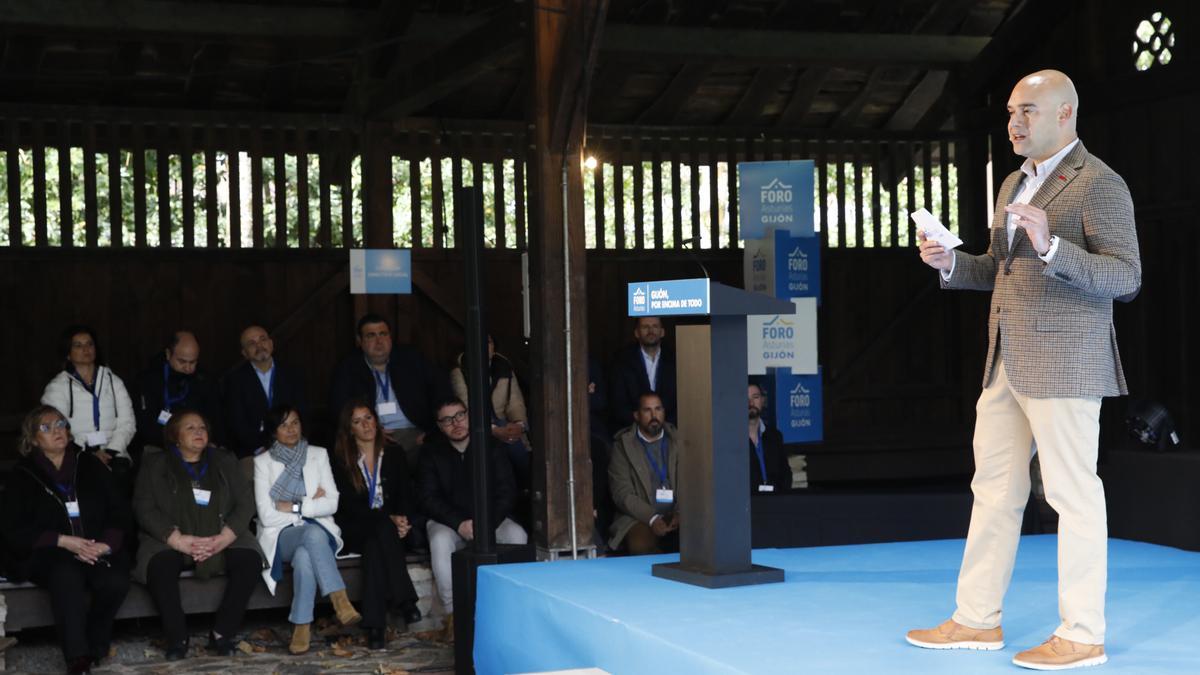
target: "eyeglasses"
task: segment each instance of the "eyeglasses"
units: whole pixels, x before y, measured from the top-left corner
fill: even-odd
[[[40,423],[37,427],[38,431],[44,433],[48,433],[54,430],[69,429],[69,421],[61,418],[52,423]]]
[[[453,415],[437,418],[438,424],[442,426],[449,426],[453,424],[459,423],[466,419],[467,414],[467,410],[461,410]]]

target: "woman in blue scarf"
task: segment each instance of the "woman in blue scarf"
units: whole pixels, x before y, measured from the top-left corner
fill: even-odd
[[[254,462],[255,498],[259,522],[258,542],[271,566],[263,574],[268,589],[273,593],[284,572],[284,564],[290,563],[293,575],[293,596],[289,620],[294,626],[289,650],[296,655],[309,649],[316,592],[329,598],[342,625],[356,624],[362,618],[348,599],[335,557],[342,547],[340,531],[333,518],[338,506],[339,496],[325,448],[309,445],[303,436],[299,412],[294,406],[280,405],[271,409],[263,421],[273,440],[272,444],[256,456]]]

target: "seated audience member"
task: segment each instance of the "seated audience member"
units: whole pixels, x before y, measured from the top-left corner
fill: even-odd
[[[263,422],[273,438],[271,445],[256,456],[254,462],[254,488],[258,519],[258,542],[270,565],[262,574],[268,589],[274,595],[278,582],[283,578],[285,564],[291,563],[293,595],[289,617],[294,629],[288,650],[295,655],[307,652],[310,646],[315,594],[328,595],[341,625],[357,624],[362,618],[348,599],[335,557],[342,547],[340,531],[333,517],[338,508],[339,493],[332,475],[328,454],[324,448],[309,445],[304,437],[299,411],[293,406],[281,405],[271,409]]]
[[[210,422],[209,439],[217,445],[224,443],[220,427],[218,393],[216,387],[198,367],[200,346],[194,335],[187,331],[177,331],[171,335],[161,357],[156,357],[148,368],[138,378],[135,405],[138,428],[143,445],[161,448],[163,428],[175,410],[188,409],[197,411]]]
[[[340,496],[335,521],[341,529],[346,552],[362,554],[363,586],[361,606],[370,649],[384,649],[386,642],[387,612],[392,607],[409,623],[420,621],[422,616],[416,605],[417,594],[407,568],[405,542],[413,525],[412,489],[403,449],[385,450],[383,432],[370,405],[363,401],[352,401],[344,407],[339,416],[334,453],[333,472]]]
[[[87,326],[75,325],[64,329],[59,346],[59,353],[65,355],[64,369],[46,385],[40,403],[55,407],[68,419],[73,442],[80,447],[95,454],[96,458],[113,469],[126,470],[132,465],[128,447],[135,433],[135,417],[131,399],[121,378],[101,363],[99,348],[94,331]]]
[[[340,411],[351,398],[360,398],[371,402],[385,432],[387,444],[403,446],[410,467],[416,464],[418,450],[425,434],[436,430],[433,406],[435,402],[450,395],[448,378],[443,370],[432,365],[418,352],[410,347],[393,345],[390,323],[378,314],[366,314],[358,321],[356,343],[359,349],[342,361],[334,373],[330,406],[330,411]]]
[[[660,396],[665,412],[665,422],[676,424],[676,365],[674,352],[662,343],[665,333],[661,320],[657,317],[640,317],[635,320],[634,335],[636,342],[623,348],[617,352],[610,367],[609,413],[613,418],[613,428],[620,430],[628,424],[628,412],[638,407],[639,396],[644,392],[655,392]]]
[[[527,533],[509,517],[515,501],[515,484],[510,463],[504,453],[493,445],[484,449],[471,446],[469,419],[466,406],[459,399],[450,399],[436,407],[436,420],[441,433],[429,435],[421,451],[419,478],[419,493],[422,510],[428,517],[427,527],[434,579],[440,599],[448,615],[446,630],[447,635],[453,635],[453,591],[451,573],[451,555],[474,539],[474,490],[471,466],[474,452],[487,452],[491,457],[491,522],[479,527],[493,527],[497,544],[526,544]]]
[[[157,606],[165,639],[167,660],[177,660],[188,656],[188,632],[179,588],[179,573],[188,568],[201,580],[224,574],[227,583],[209,635],[208,648],[220,656],[232,655],[245,611],[265,562],[257,543],[248,527],[256,509],[251,486],[233,454],[210,445],[206,420],[198,413],[178,409],[164,428],[165,450],[144,454],[134,493],[134,509],[139,528],[139,543],[134,578],[147,586]]]
[[[0,530],[8,559],[5,571],[12,581],[28,580],[48,590],[59,641],[70,673],[85,673],[109,653],[113,620],[126,595],[130,585],[128,556],[122,545],[125,530],[130,526],[130,506],[115,490],[110,473],[98,458],[71,444],[69,421],[56,408],[41,404],[24,417],[19,444],[20,458],[8,476],[0,510]]]
[[[283,404],[295,406],[303,416],[308,416],[303,378],[300,371],[280,362],[274,358],[274,342],[263,327],[252,325],[243,330],[239,339],[241,353],[245,360],[229,373],[224,382],[225,423],[228,446],[239,459],[252,457],[256,450],[266,444],[267,435],[263,428],[263,418],[272,407]]]
[[[610,529],[609,549],[617,550],[624,542],[629,553],[635,555],[678,551],[679,544],[679,512],[676,508],[680,498],[677,481],[680,446],[674,427],[665,422],[665,413],[659,394],[648,392],[640,396],[637,410],[633,414],[635,423],[616,435],[609,466],[609,482],[617,515]]]
[[[758,384],[748,384],[750,488],[752,493],[780,492],[790,489],[792,484],[792,473],[783,444],[782,432],[773,427],[768,427],[762,417],[767,401],[767,397]]]
[[[526,433],[527,427],[527,413],[524,398],[511,363],[505,356],[496,352],[493,340],[489,334],[488,341],[489,366],[486,382],[490,392],[488,414],[491,419],[491,434],[506,451],[511,461],[519,483],[524,486],[528,483],[531,450]],[[459,354],[457,367],[451,371],[450,380],[454,396],[464,402],[469,403],[466,365],[464,361],[464,354]]]

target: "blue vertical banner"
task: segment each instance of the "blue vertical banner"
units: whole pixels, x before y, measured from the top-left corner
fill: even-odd
[[[814,237],[813,211],[814,197],[814,177],[812,160],[794,161],[743,162],[738,164],[739,236],[745,240],[762,239],[770,229],[787,231],[794,236]]]
[[[783,435],[786,442],[793,443],[821,441],[823,439],[822,388],[820,372],[809,375],[795,375],[787,369],[775,369],[775,417],[777,426]]]
[[[799,305],[795,316],[778,320],[779,326],[770,323],[772,317],[753,317],[748,323],[748,360],[752,372],[769,372],[774,381],[776,424],[787,443],[813,442],[823,440],[822,385],[815,338],[817,315],[821,291],[821,240],[814,227],[814,162],[805,160],[738,163],[739,234],[744,241],[744,288],[791,300]],[[780,354],[787,355],[787,359],[774,358]]]
[[[349,253],[351,294],[412,294],[412,272],[411,251],[406,249],[351,249]]]

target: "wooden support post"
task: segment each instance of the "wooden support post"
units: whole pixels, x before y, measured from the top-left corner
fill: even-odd
[[[545,0],[532,4],[533,48],[533,161],[530,168],[530,216],[529,247],[532,320],[532,380],[535,432],[533,464],[533,539],[542,555],[572,552],[568,469],[574,466],[575,547],[590,548],[592,537],[592,494],[587,405],[586,259],[581,157],[586,97],[608,0]],[[567,239],[564,247],[564,216],[567,220]]]

